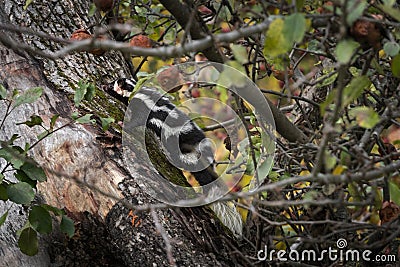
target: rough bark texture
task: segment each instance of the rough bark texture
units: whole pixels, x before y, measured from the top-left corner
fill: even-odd
[[[159,221],[167,236],[171,243],[171,252],[177,266],[234,266],[237,261],[235,255],[231,255],[232,251],[232,247],[236,246],[235,242],[226,235],[223,228],[210,209],[203,207],[196,208],[188,208],[161,210],[155,211]],[[109,228],[110,234],[113,238],[113,244],[119,247],[122,259],[131,266],[169,266],[171,263],[166,255],[166,244],[155,225],[154,220],[149,212],[134,212],[133,216],[127,216],[130,210],[125,206],[121,204],[117,204],[111,210],[107,217],[107,224]],[[134,204],[138,204],[149,203],[149,199],[132,180],[125,180],[123,184],[123,190],[126,195],[126,200]]]
[[[5,224],[0,229],[0,256],[5,266],[47,266],[51,263],[57,266],[150,266],[154,264],[161,266],[171,263],[166,256],[165,245],[156,228],[152,216],[147,212],[139,213],[140,224],[132,223],[128,208],[116,203],[116,199],[125,196],[127,200],[134,204],[151,203],[151,199],[143,193],[123,167],[122,159],[117,146],[103,140],[114,141],[100,131],[98,126],[87,126],[72,124],[58,131],[37,145],[31,154],[47,171],[48,181],[38,187],[39,200],[67,210],[69,215],[76,220],[77,234],[71,239],[66,239],[63,235],[57,234],[41,238],[40,254],[34,257],[25,256],[17,249],[15,232],[26,222],[25,210],[17,205],[0,202],[0,214],[11,207],[10,214]],[[128,77],[128,71],[123,56],[116,52],[108,52],[102,56],[94,56],[88,53],[79,53],[54,61],[44,59],[0,45],[0,82],[10,90],[17,88],[21,90],[39,86],[44,88],[44,96],[34,104],[22,106],[11,115],[0,133],[0,139],[5,139],[15,133],[21,134],[20,144],[35,142],[41,129],[37,127],[29,128],[23,125],[15,127],[15,122],[25,121],[33,114],[41,115],[46,124],[54,114],[60,114],[57,127],[70,122],[71,112],[90,113],[101,116],[110,115],[119,120],[123,119],[123,106],[111,99],[98,88],[94,102],[85,104],[78,111],[72,104],[72,94],[80,79],[95,82],[98,87],[118,77]],[[172,243],[172,255],[179,266],[206,266],[233,265],[228,245],[233,243],[225,233],[224,229],[207,208],[164,210],[155,212]],[[24,11],[25,0],[0,1],[0,22],[23,26],[58,37],[68,38],[74,30],[94,25],[98,17],[89,18],[87,14],[89,3],[85,1],[77,2],[73,0],[34,2]],[[61,45],[35,36],[0,32],[8,35],[17,42],[25,43],[34,48],[53,51]],[[116,198],[110,198],[82,184],[99,188],[105,193]],[[117,134],[119,130],[113,129],[112,133]],[[4,107],[0,107],[0,112],[4,112]]]
[[[30,128],[23,125],[16,127],[14,122],[23,122],[34,114],[40,115],[47,124],[54,114],[61,114],[57,127],[67,123],[73,108],[66,92],[71,92],[71,87],[84,77],[99,75],[99,71],[108,72],[103,68],[96,69],[91,63],[92,56],[86,54],[74,55],[68,58],[54,62],[38,59],[21,51],[17,53],[1,45],[0,50],[0,59],[1,65],[0,74],[1,82],[10,90],[16,89],[23,90],[39,86],[44,89],[44,96],[38,101],[31,105],[25,105],[20,107],[12,113],[1,130],[1,139],[5,140],[17,132],[22,137],[17,143],[23,146],[25,142],[32,143],[37,140],[37,135],[43,130],[38,127]],[[34,158],[48,170],[64,173],[70,176],[74,176],[100,188],[107,193],[120,196],[117,185],[124,175],[114,162],[109,160],[109,156],[103,151],[101,146],[96,140],[97,134],[95,129],[74,124],[57,132],[39,144],[33,151]],[[58,1],[53,1],[51,5],[43,4],[34,4],[25,11],[21,10],[25,1],[13,2],[4,0],[1,5],[1,22],[30,27],[35,30],[47,32],[55,36],[67,37],[70,32],[77,26],[78,22],[68,19],[73,18],[79,21],[79,17],[85,17],[82,10],[74,11],[72,3],[64,2],[65,5],[57,5]],[[87,211],[104,218],[115,201],[61,176],[48,172],[48,181],[39,186],[38,193],[44,197],[46,203],[68,209],[72,214]],[[16,246],[15,232],[25,223],[26,217],[20,215],[21,207],[6,202],[1,208],[1,214],[11,206],[11,214],[0,232],[0,246],[7,266],[47,266],[50,260],[46,252],[46,246],[42,246],[40,255],[33,257],[28,257],[23,255]],[[16,42],[22,42],[41,49],[54,49],[56,45],[44,40],[35,39],[30,36],[8,34]]]

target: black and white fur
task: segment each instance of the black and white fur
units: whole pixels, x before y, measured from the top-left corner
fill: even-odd
[[[201,186],[208,184],[216,180],[217,176],[213,169],[214,157],[211,142],[205,137],[204,133],[185,113],[180,110],[171,102],[167,96],[163,95],[155,88],[143,87],[131,98],[129,106],[133,111],[132,117],[128,127],[146,125],[146,128],[154,132],[161,142],[163,151],[172,164],[180,168],[191,172]],[[108,92],[121,101],[128,105],[130,95],[134,88],[136,83],[134,80],[123,78],[125,79],[119,79],[109,86]]]

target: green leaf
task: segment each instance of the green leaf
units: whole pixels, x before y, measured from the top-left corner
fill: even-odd
[[[341,151],[340,156],[340,164],[345,166],[349,166],[351,162],[351,157],[349,153],[345,151]]]
[[[219,94],[219,100],[223,103],[227,103],[227,102],[229,98],[228,89],[224,88],[221,86],[217,87],[216,88],[216,89]]]
[[[96,11],[96,7],[94,3],[91,3],[89,9],[88,13],[88,17],[92,17],[95,13]]]
[[[84,97],[86,101],[91,101],[95,95],[95,86],[91,83],[89,83],[87,89],[87,91]]]
[[[352,1],[348,1],[347,7],[348,13],[346,19],[347,25],[351,26],[363,13],[368,4],[367,5],[367,1],[351,0]]]
[[[240,73],[243,69],[242,65],[236,61],[230,61],[226,62],[226,66],[227,65],[224,69],[220,74],[218,79],[215,83],[219,86],[218,88],[217,86],[218,90],[223,90],[227,88],[229,88],[234,85],[240,88],[241,87],[245,86],[248,81],[245,75],[240,75]]]
[[[23,150],[19,147],[15,146],[9,147],[11,146],[7,146],[0,149],[0,157],[5,159],[8,163],[9,161],[15,169],[18,169],[23,165],[24,161],[25,160],[23,160],[25,156],[22,154]]]
[[[90,118],[94,115],[92,114],[87,114],[81,117],[75,118],[73,119],[78,123],[84,124],[86,123],[90,123],[94,124],[95,122],[95,120]]]
[[[395,77],[400,78],[400,54],[396,55],[392,60],[391,64],[391,68],[392,72]]]
[[[335,54],[337,58],[337,59],[340,63],[345,64],[349,63],[356,50],[360,45],[358,42],[352,40],[346,39],[348,40],[343,40],[339,42],[335,50]]]
[[[355,67],[351,66],[352,67],[349,67],[348,71],[350,72],[353,77],[355,77],[360,76],[361,72],[361,70]]]
[[[330,74],[332,73],[329,73],[325,74],[319,78],[318,77],[317,83],[318,81],[318,87],[322,87],[327,86],[333,83],[337,79],[338,73]],[[319,85],[319,83],[321,80],[322,82]]]
[[[307,44],[307,50],[312,52],[316,52],[323,53],[323,50],[321,48],[321,42],[315,39],[310,40]]]
[[[83,81],[79,81],[78,83],[78,87],[75,92],[74,98],[74,102],[77,107],[78,107],[83,99],[90,101],[94,97],[95,93],[95,86],[91,83],[87,83]]]
[[[58,114],[56,114],[52,116],[50,122],[50,129],[53,129],[56,123],[56,122],[60,115]]]
[[[16,123],[16,125],[19,125],[24,124],[28,126],[28,127],[32,127],[37,125],[41,125],[43,122],[42,118],[41,117],[36,115],[33,115],[29,118],[31,119],[24,122]]]
[[[1,172],[0,175],[0,184],[3,182],[4,176]]]
[[[305,0],[296,0],[296,9],[298,10],[302,10],[304,5]]]
[[[331,103],[333,103],[334,100],[336,96],[336,91],[331,91],[326,98],[325,101],[320,104],[320,111],[322,116],[324,116],[325,113],[327,108],[328,108]]]
[[[333,194],[336,190],[336,185],[334,184],[324,184],[322,188],[322,193],[323,191],[324,195],[328,196]]]
[[[385,53],[390,56],[393,57],[397,55],[399,53],[400,49],[400,45],[398,43],[394,42],[388,42],[384,44],[383,48]]]
[[[32,180],[25,172],[21,170],[18,170],[14,173],[15,179],[16,177],[19,181],[27,183],[33,188],[36,188],[37,182],[36,180]]]
[[[384,5],[388,5],[388,6],[392,7],[396,1],[397,0],[384,0],[382,1]]]
[[[60,209],[50,205],[46,204],[42,204],[41,207],[42,207],[48,211],[53,212],[55,216],[60,216],[64,214],[64,211]]]
[[[43,182],[47,180],[47,177],[44,171],[41,167],[35,165],[30,162],[25,162],[21,167],[21,169],[30,179],[40,181],[38,182]]]
[[[175,28],[171,28],[164,36],[163,39],[163,43],[166,45],[171,45],[175,43],[176,41],[177,32]]]
[[[71,238],[74,234],[75,230],[74,223],[70,218],[65,215],[62,215],[62,218],[60,226],[61,231],[65,233]]]
[[[78,86],[78,87],[75,92],[74,96],[74,100],[75,106],[79,107],[79,106],[81,102],[84,98],[87,92],[88,84],[81,81],[79,81]]]
[[[48,211],[44,208],[40,206],[33,206],[30,212],[29,211],[29,216],[28,218],[31,225],[36,231],[42,234],[46,234],[51,232],[52,230],[52,220],[50,215]]]
[[[376,58],[373,58],[371,62],[371,65],[372,67],[378,74],[383,75],[384,75],[385,72],[384,71],[382,66],[381,66]]]
[[[33,3],[33,0],[26,0],[25,4],[23,8],[25,11],[29,6],[30,5]]]
[[[79,117],[79,113],[78,112],[75,112],[71,113],[71,117],[74,121],[75,120]]]
[[[304,35],[306,31],[306,19],[303,13],[295,13],[285,18],[284,25],[282,33],[285,38],[287,42],[289,42],[290,46],[295,42],[301,42],[303,39]]]
[[[22,231],[18,241],[18,245],[21,251],[25,254],[29,256],[33,256],[37,254],[38,252],[38,242],[37,233],[33,228],[29,227]]]
[[[264,46],[264,51],[263,49],[264,54],[268,57],[276,57],[283,54],[287,52],[291,49],[292,43],[287,41],[284,36],[283,33],[284,25],[284,21],[280,18],[278,18],[271,22],[270,26],[267,31]]]
[[[372,186],[371,191],[373,196],[374,195],[375,195],[374,200],[374,205],[376,209],[382,209],[383,197],[381,189],[376,186]]]
[[[107,131],[108,130],[111,123],[115,122],[115,119],[111,117],[103,118],[100,117],[101,122],[103,131]]]
[[[8,199],[7,189],[5,184],[0,184],[0,200],[7,201],[5,200],[9,200]]]
[[[14,99],[15,100],[14,105],[14,107],[17,107],[23,104],[27,104],[32,103],[36,101],[42,96],[43,92],[43,88],[39,87],[34,87],[36,88],[31,88],[25,91],[20,94],[16,95]]]
[[[26,142],[24,148],[23,153],[25,154],[31,149],[31,145],[30,144]]]
[[[6,211],[0,218],[0,227],[3,225],[6,220],[6,219],[8,215],[8,211]]]
[[[370,87],[371,83],[367,76],[360,76],[353,78],[349,84],[344,88],[343,93],[343,107],[345,107],[355,100],[356,99],[362,94],[364,90]]]
[[[280,177],[279,173],[274,171],[272,171],[268,174],[268,178],[269,178],[271,182],[277,182],[279,181],[279,177]]]
[[[18,183],[7,186],[7,192],[9,199],[13,202],[17,204],[30,204],[33,200],[35,195],[34,191],[31,186],[27,183],[23,182]]]
[[[370,107],[363,106],[361,107],[356,107],[350,110],[349,112],[350,116],[354,116],[356,119],[359,126],[367,129],[371,129],[372,128],[379,122],[380,118],[377,112],[376,112]]]
[[[398,205],[400,205],[400,189],[394,182],[390,181],[389,184],[389,188],[391,199],[394,202]]]
[[[1,83],[0,86],[0,100],[5,99],[7,95],[7,91],[3,85]]]
[[[14,89],[12,93],[12,97],[14,100],[17,95],[18,97],[19,91],[16,89]]]
[[[244,46],[232,44],[231,45],[230,47],[232,51],[235,58],[239,63],[244,64],[248,63],[248,55],[247,50]]]
[[[393,8],[393,6],[391,5],[386,4],[384,5],[376,5],[387,14],[396,20],[400,22],[400,12],[398,8]]]
[[[337,162],[337,158],[330,153],[329,151],[325,151],[324,156],[325,167],[329,170],[332,170],[335,166]]]
[[[353,201],[357,202],[362,201],[363,198],[360,192],[359,188],[356,183],[352,182],[353,183],[349,183],[347,188],[351,197],[353,197]]]
[[[310,201],[317,200],[319,196],[319,193],[317,191],[313,190],[306,192],[303,196],[303,200],[308,201],[306,200]],[[307,204],[303,205],[307,208],[309,207],[309,204]]]
[[[262,161],[260,161],[257,157],[258,162],[257,171],[257,176],[259,181],[254,186],[261,184],[267,176],[271,170],[272,169],[272,165],[271,162],[272,158],[271,157],[267,157],[267,158]],[[254,180],[256,179],[254,178],[253,178]],[[256,180],[255,182],[257,182]]]

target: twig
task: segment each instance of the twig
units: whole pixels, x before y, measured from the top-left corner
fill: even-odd
[[[163,239],[165,243],[165,247],[167,255],[168,260],[170,265],[173,266],[177,266],[176,263],[176,262],[173,256],[171,243],[164,228],[163,227],[160,222],[154,208],[151,208],[150,211],[151,214],[156,228],[158,233],[160,234]]]
[[[202,128],[203,131],[212,131],[217,129],[224,128],[231,125],[236,124],[234,123],[238,120],[236,119],[233,119],[229,120],[219,123],[203,127]],[[244,118],[247,122],[248,121],[252,118],[249,116],[244,116]]]
[[[260,88],[261,92],[268,94],[276,95],[281,97],[290,98],[296,99],[302,101],[309,103],[317,107],[319,107],[319,104],[316,102],[310,99],[303,97],[299,96],[295,96],[291,95],[290,96],[281,92],[271,90],[261,89]]]
[[[138,56],[152,56],[164,58],[180,57],[189,52],[193,52],[200,51],[212,46],[214,42],[233,42],[241,38],[250,36],[255,33],[259,33],[264,31],[269,28],[270,20],[266,20],[254,26],[250,26],[246,28],[242,28],[231,32],[218,34],[212,37],[208,36],[198,40],[194,40],[183,47],[179,45],[175,46],[152,48],[133,47],[127,43],[123,43],[110,40],[89,39],[80,41],[75,41],[63,48],[54,52],[46,52],[36,49],[34,49],[29,46],[13,40],[4,36],[0,36],[0,41],[6,41],[7,44],[13,48],[19,50],[27,49],[28,51],[45,58],[54,59],[62,58],[63,57],[74,52],[83,51],[89,51],[94,48],[98,48],[106,50],[117,50],[123,52],[123,53],[134,54]]]
[[[317,173],[321,171],[324,161],[323,161],[326,148],[331,137],[334,131],[334,127],[339,117],[340,112],[342,108],[342,99],[343,91],[346,85],[347,65],[340,65],[338,69],[338,86],[336,94],[335,108],[333,112],[333,116],[327,120],[325,126],[323,130],[323,135],[318,152],[316,158],[316,162],[312,172],[315,177]]]

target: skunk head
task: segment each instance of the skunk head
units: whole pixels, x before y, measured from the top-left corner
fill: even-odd
[[[104,90],[110,94],[110,95],[119,100],[127,105],[129,101],[129,99],[136,85],[136,81],[132,79],[126,78],[121,78],[111,83],[104,86]]]

